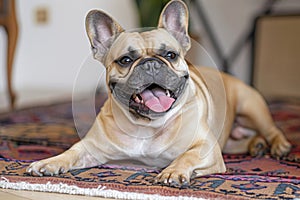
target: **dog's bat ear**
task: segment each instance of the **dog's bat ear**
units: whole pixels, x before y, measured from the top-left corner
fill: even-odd
[[[173,35],[181,45],[185,51],[188,51],[191,45],[190,38],[188,34],[188,20],[189,16],[187,7],[183,1],[179,0],[174,0],[172,1],[171,1],[166,5],[161,13],[159,20],[158,27],[160,28],[164,28],[172,35]]]
[[[114,41],[120,33],[124,31],[122,27],[111,17],[105,13],[101,11],[97,10],[92,10],[87,14],[85,23],[86,27],[86,31],[91,44],[92,49],[94,56],[94,58],[102,62],[104,57]]]

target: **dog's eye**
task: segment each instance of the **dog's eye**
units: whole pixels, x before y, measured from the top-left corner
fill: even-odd
[[[128,56],[125,56],[121,57],[118,61],[117,59],[117,63],[121,66],[126,67],[132,63],[134,61]]]
[[[177,59],[178,55],[176,53],[169,51],[171,52],[167,52],[167,55],[166,53],[165,58],[169,60],[169,61],[173,61]]]

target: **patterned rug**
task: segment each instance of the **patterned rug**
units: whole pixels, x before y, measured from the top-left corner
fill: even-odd
[[[159,172],[158,170],[136,165],[109,164],[87,169],[74,170],[62,175],[51,177],[31,177],[24,171],[32,160],[36,160],[59,154],[68,148],[79,139],[74,125],[72,113],[72,104],[69,102],[20,110],[9,113],[0,114],[0,188],[4,188],[74,194],[108,197],[126,199],[177,199],[196,199],[200,198],[211,199],[247,199],[251,198],[260,199],[291,199],[300,198],[300,103],[283,101],[274,101],[269,103],[272,114],[277,124],[285,133],[293,145],[293,149],[290,155],[282,160],[275,160],[267,156],[260,158],[252,158],[247,155],[223,155],[228,169],[226,173],[212,175],[194,179],[188,188],[181,189],[153,184],[152,180]],[[84,126],[88,127],[93,120],[85,110],[85,101],[81,102],[82,107],[80,117]]]

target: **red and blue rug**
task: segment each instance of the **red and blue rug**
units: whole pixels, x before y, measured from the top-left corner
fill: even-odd
[[[71,102],[61,103],[53,105],[36,107],[0,114],[0,188],[18,189],[36,191],[55,192],[127,199],[172,199],[176,197],[180,199],[208,198],[227,199],[291,199],[300,198],[300,103],[288,101],[274,101],[269,103],[272,115],[277,124],[284,132],[293,146],[292,153],[282,160],[276,160],[267,155],[261,158],[253,158],[247,155],[223,155],[228,169],[226,173],[210,175],[194,179],[188,188],[182,189],[152,184],[152,180],[160,171],[141,166],[109,165],[104,165],[88,169],[74,170],[62,175],[51,177],[31,177],[24,171],[31,161],[49,157],[63,152],[79,139],[73,119]],[[83,100],[80,118],[83,124],[87,128],[93,120],[86,111]]]

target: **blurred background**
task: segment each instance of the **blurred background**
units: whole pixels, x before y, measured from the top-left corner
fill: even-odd
[[[14,10],[18,27],[10,33],[18,32],[13,60],[11,79],[12,87],[17,96],[15,104],[16,108],[39,104],[49,103],[61,100],[70,99],[72,95],[73,85],[80,67],[90,59],[90,46],[86,35],[84,22],[87,12],[92,9],[100,9],[105,11],[115,18],[126,30],[142,26],[152,26],[156,24],[158,15],[166,0],[153,1],[141,0],[60,0],[33,0],[27,1],[15,0]],[[262,14],[269,14],[270,10],[274,13],[299,13],[300,7],[300,0],[280,0],[276,1],[262,0],[199,0],[187,1],[190,8],[190,33],[193,38],[201,43],[220,69],[228,71],[250,85],[252,79],[251,62],[252,43],[248,36],[253,35],[253,28],[254,20]],[[7,78],[7,48],[8,44],[7,25],[1,19],[8,15],[11,7],[7,10],[13,0],[0,0],[0,23],[0,62],[0,111],[8,111],[10,107]],[[91,70],[86,72],[83,77],[84,83],[80,89],[82,96],[89,90],[94,83],[91,79],[101,67],[97,62],[90,62]],[[210,63],[207,56],[194,56],[198,63]],[[197,52],[192,52],[192,55],[197,55]]]

